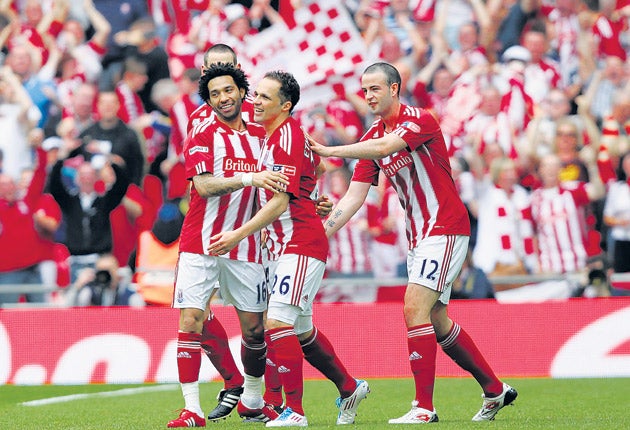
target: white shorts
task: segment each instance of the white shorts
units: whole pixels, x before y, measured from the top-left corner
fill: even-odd
[[[261,264],[198,254],[182,252],[179,256],[176,272],[173,308],[194,308],[205,310],[213,289],[220,288],[222,298],[225,302],[233,305],[236,309],[249,312],[263,312],[267,306],[267,285],[264,268]]]
[[[325,263],[315,258],[294,254],[283,254],[278,260],[269,262],[270,299],[267,317],[293,325],[297,335],[306,332],[312,328],[312,308],[314,299],[321,285],[325,270]]]
[[[408,277],[408,282],[421,285],[441,293],[439,300],[444,304],[448,304],[450,297],[452,284],[460,272],[467,253],[469,236],[441,235],[442,236],[431,236],[420,241],[417,247],[410,250],[407,257]]]

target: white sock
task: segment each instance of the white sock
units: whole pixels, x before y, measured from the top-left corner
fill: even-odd
[[[263,377],[255,377],[245,374],[244,377],[244,384],[243,386],[244,390],[241,396],[241,401],[243,405],[251,409],[258,409],[264,407],[264,401],[262,397],[262,385]]]
[[[204,418],[204,414],[202,410],[200,405],[199,394],[199,385],[197,381],[189,383],[181,383],[182,392],[185,402],[185,409],[195,413]]]

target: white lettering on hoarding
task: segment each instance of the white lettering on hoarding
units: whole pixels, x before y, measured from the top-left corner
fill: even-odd
[[[142,383],[147,380],[151,357],[151,350],[145,340],[136,336],[114,333],[106,334],[87,337],[73,344],[61,355],[51,378],[51,384],[85,384],[91,382],[94,370],[99,364],[104,363],[106,369],[103,383]]]
[[[551,377],[561,378],[596,377],[630,377],[630,354],[610,354],[614,349],[630,341],[630,307],[609,314],[591,323],[571,337],[560,349],[552,361],[550,371]]]
[[[8,383],[11,370],[12,366],[11,359],[11,344],[9,336],[3,324],[0,322],[0,386]]]

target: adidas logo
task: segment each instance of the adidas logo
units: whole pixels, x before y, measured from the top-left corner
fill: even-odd
[[[409,359],[410,361],[422,359],[422,356],[417,352],[415,351],[410,354]]]
[[[283,366],[279,366],[281,367],[278,367],[278,372],[281,373],[289,373],[290,371],[291,370]]]
[[[273,367],[276,367],[275,363],[270,359],[268,358],[266,358],[266,365]]]
[[[178,358],[191,358],[190,354],[189,353],[185,351],[180,351],[182,352],[178,352],[177,357]]]

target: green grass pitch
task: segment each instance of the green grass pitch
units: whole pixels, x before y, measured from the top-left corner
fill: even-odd
[[[471,418],[481,406],[480,388],[472,378],[440,378],[436,381],[435,406],[441,421],[431,424],[434,429],[630,429],[630,378],[594,379],[536,379],[504,378],[520,392],[514,404],[501,410],[494,422],[472,423]],[[0,386],[0,428],[13,430],[128,429],[133,430],[166,428],[167,421],[176,417],[184,402],[177,384],[152,385],[27,386]],[[364,429],[407,428],[412,426],[388,425],[387,420],[401,415],[408,411],[413,395],[413,383],[411,379],[368,379],[372,392],[360,406],[355,425],[346,427]],[[335,429],[337,391],[331,382],[323,380],[306,381],[304,403],[310,429]],[[264,424],[243,424],[235,412],[225,421],[207,424],[207,428],[222,429],[251,429],[264,428]],[[214,382],[200,384],[202,404],[207,414],[216,404],[215,397],[222,385]]]

